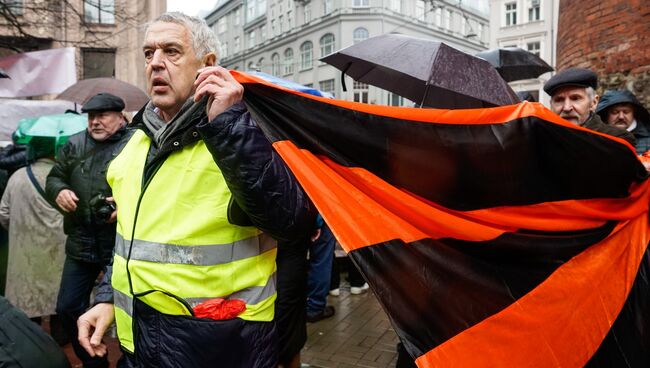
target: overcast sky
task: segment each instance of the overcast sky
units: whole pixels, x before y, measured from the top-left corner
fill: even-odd
[[[199,14],[199,12],[205,12],[209,11],[213,9],[217,2],[216,0],[167,0],[167,11],[180,11],[186,14],[190,15],[195,16]]]

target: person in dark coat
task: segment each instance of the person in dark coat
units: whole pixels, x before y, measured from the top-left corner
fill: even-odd
[[[636,150],[637,154],[642,154],[650,150],[650,114],[632,93],[626,90],[611,90],[605,92],[597,106],[596,111],[604,122],[608,124],[632,133],[636,139]]]
[[[633,135],[625,130],[605,124],[595,112],[600,97],[595,92],[597,85],[597,77],[595,73],[590,70],[581,68],[571,68],[560,72],[547,81],[544,86],[544,90],[551,98],[550,107],[552,111],[573,124],[602,133],[614,136],[626,140],[633,146],[635,145],[635,139]]]
[[[73,336],[77,336],[77,319],[89,306],[91,292],[99,275],[110,261],[115,241],[115,212],[107,198],[111,198],[111,190],[105,178],[106,169],[119,146],[119,142],[127,134],[125,117],[122,112],[125,105],[121,98],[107,93],[100,93],[89,100],[83,107],[81,112],[88,113],[88,127],[85,131],[72,136],[60,150],[54,166],[47,177],[46,194],[51,202],[56,204],[64,216],[64,231],[67,236],[66,243],[66,255],[56,309],[66,329]],[[86,367],[108,367],[107,357],[91,357],[79,344],[76,338],[72,338],[75,352]]]
[[[92,356],[105,356],[107,348],[101,337],[114,320],[123,353],[121,367],[207,367],[276,368],[278,361],[278,339],[275,319],[277,242],[291,244],[312,234],[315,217],[313,206],[291,172],[270,143],[243,102],[244,89],[226,69],[217,65],[217,38],[204,20],[175,12],[163,14],[147,26],[144,35],[144,69],[150,101],[136,114],[130,127],[134,131],[127,143],[110,164],[106,173],[119,213],[114,258],[99,288],[94,306],[78,319],[79,341]],[[224,304],[234,307],[223,310]]]

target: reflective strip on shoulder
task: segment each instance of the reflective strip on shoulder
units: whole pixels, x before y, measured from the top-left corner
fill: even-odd
[[[276,241],[269,236],[263,233],[257,236],[225,244],[202,245],[198,246],[180,245],[151,242],[135,239],[131,247],[131,240],[126,240],[118,233],[116,237],[115,253],[125,259],[129,258],[129,248],[131,248],[130,259],[134,260],[168,264],[183,264],[205,266],[224,264],[257,256],[277,247]]]
[[[186,301],[193,307],[201,303],[211,299],[217,298],[230,299],[228,300],[237,299],[242,300],[248,305],[252,305],[257,304],[267,299],[275,294],[276,290],[276,275],[274,272],[269,278],[265,286],[255,286],[247,288],[226,296],[205,297],[185,298]],[[118,290],[114,289],[114,305],[123,310],[128,316],[133,316],[133,297]]]

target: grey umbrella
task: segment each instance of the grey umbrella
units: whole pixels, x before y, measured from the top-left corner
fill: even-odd
[[[320,60],[336,67],[357,81],[370,84],[398,94],[426,107],[443,108],[478,108],[514,104],[520,102],[513,91],[490,64],[484,60],[465,53],[440,42],[416,38],[398,34],[387,34],[368,39],[324,57]]]
[[[123,99],[126,105],[125,110],[130,111],[134,111],[138,110],[148,102],[149,98],[144,91],[134,85],[112,78],[92,78],[79,81],[62,92],[57,98],[78,103],[83,105],[92,97],[99,93],[110,93]]]
[[[491,63],[497,70],[504,80],[508,82],[512,81],[535,78],[546,72],[555,70],[538,56],[520,48],[498,48],[484,51],[477,54],[476,56],[484,59]]]

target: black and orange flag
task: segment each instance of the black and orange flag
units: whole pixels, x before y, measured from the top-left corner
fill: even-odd
[[[568,124],[539,104],[530,103],[486,109],[456,111],[375,106],[322,98],[280,88],[248,75],[233,72],[245,88],[245,100],[253,116],[307,192],[341,244],[367,280],[405,346],[419,367],[650,367],[650,270],[648,205],[650,198],[646,171],[627,142]]]

